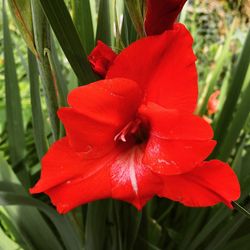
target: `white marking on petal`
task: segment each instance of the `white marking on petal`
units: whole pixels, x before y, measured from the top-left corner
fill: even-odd
[[[134,165],[135,159],[135,153],[133,152],[129,160],[129,171],[130,179],[132,186],[133,189],[136,194],[138,195],[138,188],[136,176],[135,169],[135,163]]]

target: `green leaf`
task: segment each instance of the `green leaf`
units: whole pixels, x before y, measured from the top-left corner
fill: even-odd
[[[206,82],[201,95],[200,100],[199,98],[198,108],[195,112],[201,116],[205,114],[207,106],[208,101],[210,96],[214,90],[214,87],[218,84],[219,78],[224,67],[230,57],[230,50],[229,50],[233,35],[236,27],[237,20],[236,17],[232,23],[231,28],[228,34],[224,45],[218,48],[217,53],[214,60],[215,60],[216,64],[212,71],[207,75]]]
[[[250,234],[246,234],[248,235],[245,235],[239,238],[229,242],[223,249],[224,250],[233,250],[237,249],[244,250],[249,250]]]
[[[236,114],[235,114],[226,134],[224,139],[219,150],[219,159],[223,160],[227,160],[232,150],[235,146],[237,139],[247,120],[248,116],[250,112],[249,98],[250,96],[250,78],[248,84],[248,85],[246,90],[243,93],[243,95],[240,103],[237,107]]]
[[[233,205],[235,209],[239,211],[240,213],[244,215],[249,219],[250,219],[250,212],[246,210],[246,209],[236,202],[232,202]]]
[[[29,0],[8,0],[9,5],[12,15],[14,18],[21,35],[25,41],[27,45],[34,55],[38,56],[35,46],[34,38],[33,34],[32,19],[31,9],[30,2]]]
[[[207,245],[205,249],[205,250],[209,250],[213,249],[214,250],[218,250],[222,249],[222,248],[235,233],[243,223],[246,219],[246,217],[241,214],[237,214],[233,219],[227,221],[227,224],[217,233],[215,237],[212,238],[212,239]]]
[[[99,40],[110,46],[112,46],[111,33],[112,35],[112,26],[113,22],[111,20],[111,7],[110,0],[100,0],[99,7],[98,15],[98,19],[96,35],[96,41]]]
[[[86,239],[85,246],[86,250],[101,250],[105,249],[104,244],[105,244],[106,232],[106,225],[110,204],[110,200],[99,200],[101,201],[96,201],[89,204],[88,205],[87,217],[86,226]]]
[[[215,127],[215,138],[218,142],[216,147],[213,153],[213,157],[218,156],[221,145],[224,138],[228,131],[228,128],[232,119],[234,110],[240,94],[240,92],[244,82],[245,76],[247,72],[250,60],[250,30],[249,30],[245,43],[234,72],[227,96],[227,97],[223,106],[222,111],[219,117]]]
[[[28,248],[40,250],[45,249],[62,249],[61,245],[49,226],[47,224],[44,219],[40,214],[35,208],[19,206],[9,206],[4,208],[12,219],[12,221],[15,226],[24,239],[26,244]],[[2,154],[0,152],[0,182],[4,182],[6,187],[5,190],[8,189],[8,192],[13,192],[14,195],[18,196],[18,195],[26,197],[25,196],[29,198],[27,194],[14,173],[10,167],[3,158]],[[8,201],[4,197],[6,196],[1,196],[1,205],[7,205]],[[4,189],[2,183],[0,188]],[[12,204],[16,201],[13,199]]]
[[[123,43],[127,46],[131,43],[135,41],[137,37],[137,34],[131,20],[130,16],[129,16],[127,8],[124,8],[123,19],[121,31],[121,36]]]
[[[73,8],[73,17],[74,23],[78,32],[82,43],[85,49],[86,53],[88,53],[89,54],[94,47],[94,33],[92,19],[90,4],[90,0],[83,0],[85,1],[79,0],[72,0]]]
[[[16,225],[16,226],[26,239],[34,247],[31,249],[62,249],[61,245],[52,231],[43,218],[37,210],[38,209],[45,213],[57,229],[61,239],[67,249],[82,249],[81,244],[74,230],[68,220],[66,216],[60,215],[52,208],[40,201],[32,198],[27,195],[14,173],[3,159],[0,153],[0,165],[1,169],[0,176],[0,190],[4,190],[0,192],[0,205],[6,206],[6,210],[11,216]],[[17,206],[10,206],[12,205],[19,205]],[[32,207],[25,207],[30,206]]]
[[[30,51],[28,51],[28,61],[29,71],[30,93],[32,114],[33,131],[37,154],[40,160],[46,152],[47,150],[47,142],[44,127],[44,121],[42,109],[41,107],[40,92],[39,84],[38,71],[36,60],[36,58],[32,55]]]
[[[4,249],[13,250],[17,250],[21,249],[21,246],[20,246],[8,237],[1,228],[0,226],[0,237],[1,241],[0,246],[0,250],[6,250]]]
[[[206,239],[210,234],[214,232],[217,227],[225,220],[227,219],[231,212],[228,208],[222,207],[220,207],[214,215],[209,218],[204,226],[201,231],[198,232],[195,237],[191,244],[188,247],[188,249],[193,250],[197,249]]]
[[[136,31],[140,38],[146,36],[146,34],[144,28],[143,8],[143,1],[141,0],[125,0],[125,4],[127,8],[128,12]]]
[[[57,214],[57,212],[42,202],[24,195],[16,194],[12,192],[0,191],[0,205],[7,206],[15,205],[28,206],[34,207],[40,210],[47,215],[57,229],[66,248],[67,249],[71,250],[82,249],[80,242],[74,230],[70,224],[67,218],[67,217]],[[41,249],[46,249],[44,245],[43,247],[45,248],[38,248]],[[55,248],[58,249],[63,249],[61,248]],[[43,244],[42,239],[41,242]],[[50,242],[47,243],[50,244]],[[28,209],[30,208],[25,208]]]
[[[53,139],[55,140],[59,138],[59,120],[56,113],[58,108],[58,105],[55,80],[50,65],[48,56],[44,50],[47,49],[51,49],[50,38],[50,31],[49,26],[43,13],[39,3],[37,0],[32,0],[31,2],[34,32],[36,48],[39,55],[37,60],[42,84],[45,94],[46,102],[49,116],[53,135]]]
[[[7,123],[8,138],[9,144],[10,156],[12,164],[15,165],[23,159],[24,151],[25,147],[24,130],[23,125],[22,110],[19,89],[16,71],[16,67],[14,59],[12,44],[10,33],[8,25],[8,18],[5,9],[5,3],[3,0],[3,31],[4,37],[3,41],[4,45],[4,58],[5,62],[4,66],[5,84],[6,101]]]
[[[87,56],[72,20],[71,17],[63,0],[39,0],[39,1],[44,12],[47,17],[60,45],[66,56],[79,81],[80,85],[86,84],[94,81],[98,79],[98,78],[93,72],[87,59]]]

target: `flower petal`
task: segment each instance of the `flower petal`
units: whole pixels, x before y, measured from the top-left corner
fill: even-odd
[[[72,108],[63,108],[58,111],[58,115],[65,127],[71,146],[77,151],[85,152],[86,158],[94,158],[99,157],[110,151],[114,145],[114,137],[127,123],[134,119],[141,99],[141,92],[136,82],[124,79],[113,79],[109,80],[105,80],[93,83],[89,85],[80,87],[73,90],[68,97],[68,101]]]
[[[112,193],[112,197],[116,199],[123,200],[133,204],[139,211],[146,203],[146,202],[154,196],[162,187],[161,179],[142,163],[143,151],[145,150],[137,145],[129,150],[118,157],[111,167]]]
[[[58,112],[58,116],[64,125],[69,142],[75,151],[81,152],[84,158],[87,159],[98,158],[106,154],[112,150],[115,146],[115,142],[114,137],[119,132],[116,125],[97,121],[76,111],[72,108],[61,108]]]
[[[208,114],[211,115],[217,112],[218,111],[219,101],[218,99],[217,99],[220,94],[220,90],[217,90],[211,94],[209,98],[207,106]]]
[[[88,166],[89,161],[83,161],[82,154],[76,152],[70,147],[69,142],[67,137],[64,137],[53,144],[45,155],[42,159],[41,163],[42,167],[41,175],[40,179],[36,185],[32,188],[30,190],[31,193],[37,193],[42,192],[53,187],[63,183],[71,179],[80,176],[82,173],[89,174],[96,170]]]
[[[122,151],[118,149],[113,151],[105,157],[95,160],[87,160],[83,159],[82,154],[74,151],[69,145],[67,137],[65,137],[52,145],[42,160],[42,170],[40,179],[34,187],[29,190],[32,194],[44,192],[50,196],[52,202],[57,208],[58,212],[65,213],[77,206],[97,199],[101,199],[111,197],[110,165]]]
[[[50,196],[52,202],[60,213],[65,213],[79,205],[96,200],[110,197],[131,203],[139,209],[161,189],[161,180],[158,176],[154,174],[145,166],[141,162],[143,150],[137,147],[131,148],[131,145],[122,144],[106,156],[95,160],[86,160],[82,159],[82,155],[73,151],[68,142],[67,138],[63,138],[52,145],[50,149],[42,160],[42,168],[41,177],[37,184],[29,190],[32,194],[37,193],[44,192]]]
[[[79,87],[71,91],[68,96],[68,101],[69,105],[77,111],[94,120],[108,124],[112,124],[118,126],[123,125],[132,119],[135,114],[142,97],[142,93],[136,82],[128,79],[118,78],[114,78],[116,79],[103,80],[92,83],[91,84]]]
[[[100,76],[105,77],[108,70],[110,66],[116,57],[117,56],[115,52],[113,52],[113,50],[101,41],[97,41],[97,46],[93,49],[91,53],[88,57],[88,59],[91,64],[93,70],[100,75]]]
[[[187,0],[147,0],[147,7],[145,23],[145,28],[147,35],[152,35],[159,34],[163,33],[166,29],[171,29],[178,15],[182,9],[186,1]]]
[[[212,151],[216,144],[216,142],[212,140],[199,141],[191,140],[168,140],[162,139],[156,136],[151,136],[146,148],[145,154],[143,159],[143,163],[147,165],[153,172],[165,175],[176,175],[191,171],[196,165],[202,161],[207,158]]]
[[[151,134],[152,134],[163,139],[176,140],[180,139],[181,140],[207,140],[213,138],[213,131],[211,126],[202,118],[196,115],[179,112],[178,110],[168,110],[154,103],[147,103],[146,105],[142,105],[139,110],[140,114],[147,117],[147,119],[150,123],[151,130]]]
[[[118,55],[108,71],[106,78],[124,77],[136,81],[145,92],[145,99],[148,101],[154,102],[168,109],[176,109],[189,112],[193,112],[195,110],[198,90],[197,86],[197,75],[195,63],[196,58],[195,57],[192,50],[192,38],[190,34],[184,26],[180,24],[175,24],[174,29],[165,32],[161,35],[144,38],[137,41],[125,49]]]
[[[196,207],[212,206],[220,202],[225,203],[228,207],[232,208],[231,202],[237,200],[240,195],[240,188],[239,183],[237,177],[229,165],[218,160],[213,160],[202,163],[192,171],[188,173],[182,175],[168,176],[163,177],[164,181],[164,188],[159,194],[159,196],[168,198],[173,200],[178,201],[187,206]]]
[[[161,174],[170,175],[177,174],[181,174],[189,171],[206,158],[212,151],[216,143],[212,139],[213,135],[213,131],[210,125],[201,118],[194,115],[185,113],[183,114],[175,110],[167,110],[155,104],[150,103],[148,106],[144,105],[140,108],[140,114],[146,116],[146,117],[150,124],[150,134],[143,160],[143,163],[149,166],[152,171]]]
[[[110,172],[108,166],[104,166],[98,171],[94,173],[89,177],[84,176],[70,180],[60,185],[54,187],[45,191],[46,194],[50,196],[52,202],[56,207],[58,212],[63,214],[80,205],[93,201],[106,198],[111,197],[111,193]]]

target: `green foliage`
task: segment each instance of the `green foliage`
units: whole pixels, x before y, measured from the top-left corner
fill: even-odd
[[[194,250],[198,249],[229,250],[237,249],[247,250],[250,240],[249,227],[250,157],[250,118],[249,114],[250,80],[249,60],[250,56],[250,34],[245,23],[245,17],[237,20],[230,10],[232,6],[240,8],[240,1],[223,1],[213,4],[209,1],[191,0],[182,13],[181,18],[191,31],[194,37],[194,49],[198,59],[197,63],[200,83],[200,97],[196,113],[210,118],[215,131],[215,136],[218,141],[214,156],[230,163],[240,179],[242,194],[233,211],[220,204],[211,208],[188,208],[166,199],[154,198],[140,213],[130,205],[114,200],[97,201],[76,209],[64,216],[59,215],[51,205],[47,197],[43,194],[32,197],[28,194],[28,188],[36,182],[39,176],[40,167],[39,162],[51,143],[56,139],[64,135],[64,131],[57,118],[56,111],[60,106],[65,106],[68,90],[75,86],[89,83],[99,79],[92,71],[86,56],[93,49],[96,40],[101,39],[118,51],[144,35],[143,24],[144,5],[142,0],[90,1],[70,0],[44,0],[20,1],[8,0],[9,8],[2,7],[3,31],[0,38],[3,42],[0,46],[0,175],[0,249],[41,250],[46,249],[129,250],[136,249],[157,250],[161,249],[174,250]],[[217,89],[221,89],[219,111],[210,116],[207,111],[207,103],[210,95]]]

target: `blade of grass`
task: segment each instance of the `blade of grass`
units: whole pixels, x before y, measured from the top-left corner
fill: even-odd
[[[5,62],[4,66],[5,84],[6,101],[7,123],[7,127],[9,144],[10,156],[12,164],[15,165],[23,159],[25,146],[25,141],[23,123],[21,102],[19,89],[17,77],[13,51],[11,38],[8,23],[8,18],[5,9],[5,1],[3,1],[3,29],[4,57]]]
[[[128,11],[130,17],[137,33],[140,36],[138,37],[142,37],[146,36],[146,34],[144,28],[144,23],[142,10],[143,6],[141,5],[143,5],[141,0],[125,0],[125,4]]]
[[[74,0],[72,1],[73,9],[73,17],[74,23],[78,32],[82,43],[85,49],[86,53],[88,53],[89,54],[94,47],[94,32],[93,27],[91,10],[90,5],[90,1],[88,0],[83,1],[81,0]]]
[[[233,120],[230,125],[228,129],[228,133],[226,134],[222,144],[219,150],[219,159],[223,160],[227,160],[230,155],[230,154],[236,143],[237,139],[247,120],[250,109],[249,101],[250,93],[250,80],[249,80],[247,89],[244,91],[241,102],[240,103],[237,108],[236,114],[234,116]]]
[[[227,132],[227,130],[232,119],[234,109],[240,94],[241,89],[243,85],[245,76],[246,75],[250,60],[250,29],[247,36],[247,37],[236,67],[232,77],[231,86],[230,84],[229,89],[227,97],[223,106],[222,111],[215,126],[215,140],[217,140],[218,141],[215,149],[212,156],[214,157],[218,156],[219,150],[221,146],[223,140]]]
[[[30,208],[19,206],[13,206],[11,207],[5,207],[6,212],[9,214],[12,221],[15,226],[24,239],[27,246],[31,249],[35,249],[39,250],[46,249],[63,249],[57,238],[51,229],[40,214],[35,208]],[[17,195],[28,196],[19,181],[15,174],[10,167],[3,158],[2,153],[0,153],[0,165],[1,169],[0,174],[0,181],[4,182],[9,184],[8,189],[9,192],[13,192]],[[9,183],[15,184],[13,185]]]
[[[224,207],[220,207],[217,212],[211,217],[209,219],[204,226],[200,232],[196,234],[196,236],[192,242],[188,247],[188,249],[193,250],[197,249],[205,240],[211,233],[213,233],[220,223],[222,223],[231,213],[232,212],[228,209]]]
[[[39,55],[38,61],[38,68],[40,73],[41,81],[45,94],[46,102],[52,130],[53,136],[54,141],[59,138],[59,120],[56,113],[58,108],[58,104],[57,97],[55,80],[53,76],[48,57],[46,53],[44,53],[44,49],[51,49],[50,38],[50,31],[49,26],[44,15],[40,6],[39,1],[33,0],[31,2],[33,22],[35,42],[37,51]]]
[[[111,7],[110,0],[100,0],[99,7],[98,15],[98,19],[96,35],[96,41],[99,40],[110,46],[112,46],[111,33],[112,35],[112,23],[113,25],[111,18]]]
[[[31,104],[32,114],[32,118],[34,137],[37,153],[38,156],[40,160],[46,152],[47,150],[47,142],[44,127],[44,121],[43,114],[41,106],[40,93],[38,71],[36,59],[29,50],[28,53],[28,62],[29,72],[30,92]]]
[[[60,45],[66,56],[79,81],[79,85],[87,84],[94,81],[98,79],[98,78],[93,72],[89,63],[87,59],[86,53],[82,45],[79,37],[70,15],[66,6],[63,0],[38,0],[44,12],[47,17]]]
[[[29,0],[8,0],[9,5],[12,15],[13,16],[21,35],[25,41],[27,45],[34,55],[38,56],[37,52],[35,48],[34,38],[33,34],[32,19],[31,9],[30,2]]]
[[[206,81],[205,86],[202,92],[202,94],[199,100],[198,107],[196,113],[200,115],[201,116],[205,114],[207,106],[208,100],[210,96],[214,90],[215,85],[218,84],[219,78],[224,67],[226,62],[228,61],[230,54],[229,48],[231,43],[232,38],[235,30],[237,21],[235,17],[232,23],[231,28],[226,39],[224,46],[220,49],[219,48],[215,59],[216,65],[214,69],[208,74]]]
[[[0,245],[0,249],[5,250],[3,249],[14,250],[21,249],[21,246],[20,246],[5,234],[4,232],[1,228],[0,226],[0,237],[1,241]]]
[[[98,250],[107,249],[109,248],[105,248],[106,228],[106,224],[110,205],[110,200],[101,200],[89,204],[88,207],[87,215],[86,228],[86,239],[85,246],[86,250]]]
[[[248,235],[245,235],[239,238],[228,243],[223,249],[224,250],[233,250],[237,249],[244,250],[249,250],[250,234],[246,234]]]
[[[222,248],[224,245],[232,236],[239,228],[246,219],[245,215],[239,214],[236,216],[225,225],[224,228],[219,231],[216,235],[209,243],[205,249],[206,250],[212,250],[210,249],[217,250],[222,249]]]
[[[73,250],[82,249],[80,242],[76,235],[74,230],[70,224],[67,218],[67,217],[60,215],[54,210],[42,202],[24,195],[14,193],[5,191],[0,191],[0,205],[5,206],[17,205],[34,207],[40,210],[45,214],[47,215],[57,229],[65,246],[67,250]],[[39,248],[42,249],[46,249],[45,247],[43,248]],[[58,249],[60,248],[55,248]]]

